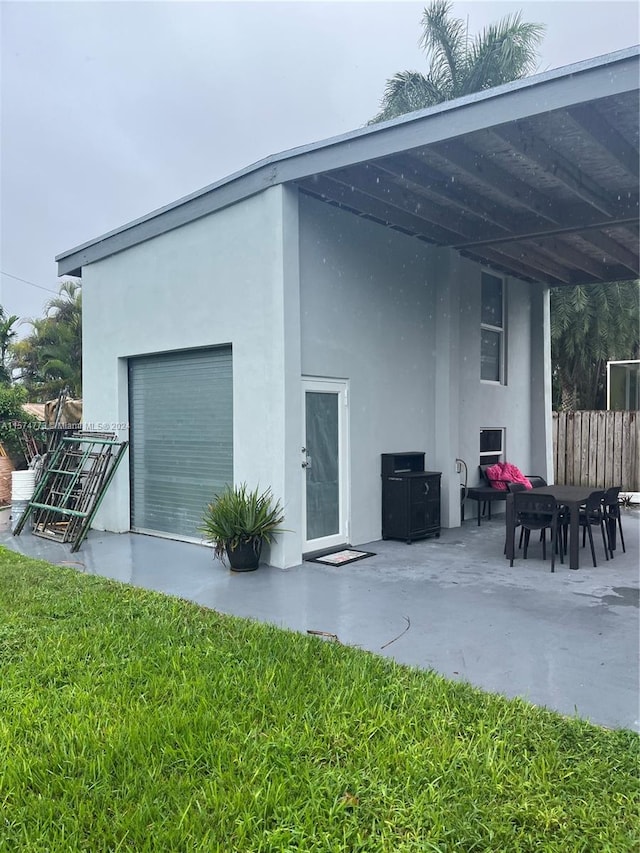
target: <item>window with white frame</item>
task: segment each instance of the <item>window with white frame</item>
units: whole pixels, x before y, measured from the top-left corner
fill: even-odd
[[[480,430],[480,465],[490,465],[504,461],[504,440],[505,432],[504,428],[485,428]]]
[[[481,380],[491,382],[504,383],[504,296],[503,279],[482,271],[481,278]]]

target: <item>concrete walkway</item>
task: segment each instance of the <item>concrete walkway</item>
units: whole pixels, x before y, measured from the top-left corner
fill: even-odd
[[[0,533],[0,543],[18,552],[91,573],[189,599],[219,611],[252,618],[302,632],[313,630],[336,634],[341,641],[422,668],[432,668],[450,678],[467,681],[486,690],[514,696],[609,727],[640,729],[638,644],[639,638],[639,555],[640,510],[622,511],[627,554],[618,549],[614,560],[605,563],[601,541],[596,540],[597,568],[592,567],[589,549],[580,549],[581,569],[575,572],[560,564],[552,576],[549,561],[542,562],[540,543],[531,541],[529,560],[517,559],[512,569],[503,557],[504,525],[501,517],[477,527],[474,519],[461,528],[442,531],[441,538],[412,543],[380,541],[361,546],[377,555],[339,568],[309,562],[286,571],[263,566],[255,573],[235,574],[223,567],[206,547],[135,534],[108,534],[92,531],[79,552],[71,554],[68,547],[23,533],[20,537]]]

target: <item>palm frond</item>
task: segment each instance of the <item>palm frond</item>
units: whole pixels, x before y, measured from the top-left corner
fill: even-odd
[[[428,65],[427,74],[411,71],[399,72],[388,80],[378,114],[367,123],[370,125],[455,98],[521,78],[536,69],[537,50],[545,29],[541,24],[523,23],[519,14],[505,17],[499,22],[487,28],[470,42],[465,22],[451,15],[452,3],[447,0],[433,0],[424,10],[421,22],[422,30],[420,45],[424,51]]]
[[[534,72],[537,67],[538,48],[543,38],[545,30],[545,25],[521,22],[520,13],[503,18],[500,22],[487,26],[481,34],[477,35],[469,47],[468,56],[468,75],[465,81],[464,94],[487,89],[522,78]]]
[[[463,20],[450,17],[453,4],[445,0],[435,0],[424,10],[422,21],[423,32],[420,42],[429,63],[430,71],[439,79],[448,80],[449,98],[457,96],[460,86],[460,79],[465,73],[467,50],[467,31]]]
[[[415,71],[404,71],[395,75],[387,81],[379,113],[367,123],[373,124],[389,120],[401,115],[441,103],[444,99],[431,80],[419,72]]]

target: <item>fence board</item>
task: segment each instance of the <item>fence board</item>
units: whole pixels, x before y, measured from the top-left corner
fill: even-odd
[[[603,411],[597,412],[598,428],[598,438],[596,450],[595,486],[601,482],[604,486],[606,467],[605,461],[606,457],[607,423],[607,412]]]
[[[640,419],[635,411],[615,412],[602,411],[586,412],[553,413],[553,436],[554,480],[559,484],[586,485],[601,488],[620,485],[624,491],[640,491],[640,463],[637,456],[640,446]]]
[[[564,473],[564,478],[563,482],[567,484],[572,481],[573,475],[573,449],[574,447],[573,418],[570,417],[571,413],[565,413],[565,457],[563,469]]]
[[[605,463],[603,475],[603,485],[613,479],[613,455],[614,447],[613,443],[615,434],[613,412],[611,416],[606,418],[605,426],[604,453]]]
[[[582,461],[582,420],[581,413],[569,413],[574,415],[572,419],[574,448],[573,461],[572,482],[577,485],[582,485],[581,481]]]
[[[630,425],[630,447],[629,445],[630,481],[636,485],[628,490],[630,491],[640,491],[640,419],[635,412],[631,412]]]
[[[598,417],[599,412],[591,412],[589,417],[590,423],[590,431],[588,449],[588,475],[586,483],[589,486],[592,481],[597,484],[597,454],[600,420]]]
[[[590,446],[592,439],[592,423],[591,412],[583,412],[581,420],[581,437],[580,472],[581,480],[580,485],[589,485],[590,473],[589,461],[590,459]]]
[[[612,414],[614,414],[614,435],[612,445],[615,450],[612,454],[613,470],[611,485],[619,485],[622,481],[622,463],[623,419],[624,412],[617,411]]]
[[[627,471],[630,466],[629,454],[630,434],[631,425],[630,423],[630,419],[625,418],[622,424],[621,447],[621,471]]]

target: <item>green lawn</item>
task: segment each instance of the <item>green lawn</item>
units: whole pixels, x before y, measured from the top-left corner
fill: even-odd
[[[515,701],[510,701],[337,644],[218,614],[187,602],[23,558],[0,548],[0,852],[219,851],[302,851],[312,853],[435,851],[546,851],[595,853],[638,850],[638,737],[629,731],[608,731]]]

